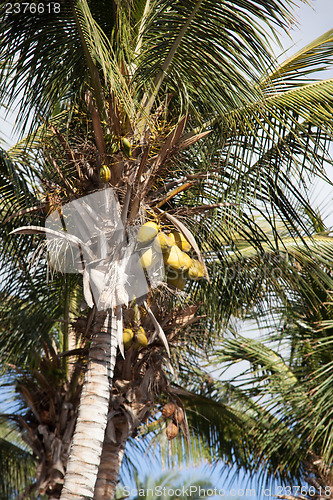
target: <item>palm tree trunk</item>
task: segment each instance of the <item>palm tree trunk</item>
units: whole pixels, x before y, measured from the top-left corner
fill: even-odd
[[[94,492],[102,451],[107,420],[110,392],[110,379],[112,379],[116,356],[117,338],[110,312],[97,312],[93,333],[94,334],[90,350],[87,370],[83,386],[77,422],[70,452],[64,484],[61,495],[61,500],[84,500],[93,498]]]
[[[95,488],[94,500],[112,500],[114,497],[124,453],[127,440],[127,435],[121,443],[115,443],[106,437],[104,444],[97,480]]]

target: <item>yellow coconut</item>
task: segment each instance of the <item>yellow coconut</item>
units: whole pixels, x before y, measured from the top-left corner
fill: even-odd
[[[182,233],[175,231],[174,231],[170,233],[169,236],[180,249],[185,252],[189,252],[191,250],[191,246],[190,244],[183,235]]]
[[[146,333],[143,327],[141,326],[140,326],[137,331],[137,334],[142,334],[146,335]]]
[[[129,342],[133,340],[134,334],[133,330],[129,328],[125,328],[123,331],[123,340],[124,344]]]
[[[192,263],[192,260],[190,256],[189,256],[184,252],[182,252],[182,257],[183,261],[185,264],[186,269],[189,269]]]
[[[197,266],[192,264],[188,270],[187,273],[188,277],[193,280],[199,279],[199,271],[197,267]]]
[[[141,265],[144,269],[147,269],[153,265],[153,250],[150,246],[148,249],[143,252],[139,260],[139,261]]]
[[[108,166],[103,164],[100,170],[100,176],[101,180],[103,183],[107,183],[110,181],[111,177],[111,172]]]
[[[156,236],[158,233],[158,228],[157,224],[151,221],[150,221],[146,223],[139,229],[137,236],[137,242],[141,245],[146,245],[150,243]]]
[[[146,335],[144,334],[146,333],[138,332],[135,336],[134,349],[138,349],[140,347],[147,347],[148,343],[148,340]]]
[[[182,252],[178,246],[174,244],[168,252],[163,255],[164,263],[168,266],[178,271],[186,271],[190,267],[191,263],[191,259],[186,253]]]
[[[167,282],[170,286],[171,285],[180,290],[183,290],[185,287],[186,283],[186,279],[182,274],[178,274],[174,277],[175,276],[167,276]]]
[[[203,264],[197,260],[195,259],[191,259],[191,264],[188,270],[188,277],[191,279],[200,279],[204,277],[205,275],[205,269]]]
[[[158,233],[154,240],[154,246],[155,250],[161,253],[165,253],[175,244],[172,240],[172,239],[168,237],[165,233],[161,232],[159,233]]]
[[[132,329],[127,328],[123,330],[123,341],[125,350],[128,350],[132,344],[134,335],[134,333]]]
[[[161,254],[157,253],[152,247],[148,247],[148,248],[142,251],[139,261],[141,265],[144,269],[148,269],[154,266],[160,267],[158,266],[162,265],[162,263]]]

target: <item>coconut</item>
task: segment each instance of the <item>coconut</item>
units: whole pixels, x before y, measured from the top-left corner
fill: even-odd
[[[124,137],[122,140],[122,149],[126,156],[129,157],[131,156],[131,145],[128,139]]]
[[[108,166],[106,165],[102,165],[102,166],[99,173],[100,173],[100,178],[103,183],[107,183],[110,181],[111,177],[111,172]]]
[[[148,343],[148,340],[146,335],[140,331],[137,334],[136,332],[135,338],[134,349],[138,349],[140,347],[147,347]]]
[[[169,236],[180,249],[185,252],[189,252],[191,250],[191,246],[189,242],[186,239],[181,232],[174,231],[170,233]]]
[[[187,272],[188,277],[193,280],[199,279],[199,273],[198,269],[195,265],[191,265]]]
[[[191,264],[191,259],[186,253],[182,252],[178,246],[174,244],[168,252],[163,255],[164,263],[168,266],[179,271],[186,271]]]
[[[175,273],[175,276],[168,275],[167,278],[167,283],[180,290],[183,290],[185,287],[186,283],[186,279],[183,275],[182,273]]]
[[[151,221],[150,221],[146,223],[139,229],[137,236],[137,242],[141,245],[147,245],[155,238],[158,233],[158,228],[157,224]]]
[[[161,254],[157,253],[152,247],[149,247],[141,252],[141,256],[139,260],[139,261],[141,265],[144,269],[148,269],[154,266],[158,268],[162,266],[162,261]]]
[[[123,331],[123,341],[125,349],[126,350],[128,350],[132,344],[133,340],[134,334],[133,330],[129,328],[125,328]]]
[[[143,327],[141,326],[140,326],[137,331],[137,333],[142,333],[146,335],[146,333]]]
[[[176,425],[172,422],[170,422],[166,428],[166,433],[168,440],[171,440],[175,438],[178,434],[179,430],[177,425]]]
[[[158,233],[154,240],[154,247],[156,251],[164,253],[165,253],[172,248],[171,247],[175,244],[172,239],[168,237],[165,233],[161,232],[159,233]]]
[[[175,424],[180,424],[183,420],[183,416],[184,416],[182,408],[178,407],[175,410],[173,418]]]
[[[203,264],[197,260],[195,259],[191,259],[191,264],[188,270],[188,277],[191,279],[200,279],[204,277],[205,275],[205,269]]]
[[[170,402],[166,404],[165,404],[162,409],[162,414],[163,418],[168,418],[172,416],[173,415],[176,408],[174,403]]]
[[[182,258],[185,263],[186,269],[189,269],[192,264],[192,260],[190,256],[189,256],[184,252],[182,252]]]
[[[139,260],[140,263],[143,268],[146,269],[152,266],[153,262],[153,251],[151,247],[148,248],[148,249],[143,252]]]

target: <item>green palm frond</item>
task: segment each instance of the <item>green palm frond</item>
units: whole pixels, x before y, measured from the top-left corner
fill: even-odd
[[[256,77],[270,57],[267,47],[267,36],[262,26],[262,20],[272,31],[275,24],[286,27],[291,18],[291,0],[283,4],[274,0],[249,6],[250,16],[245,13],[241,1],[235,3],[232,9],[223,3],[206,0],[191,2],[165,0],[161,2],[123,2],[120,8],[117,2],[73,2],[69,3],[61,0],[59,13],[52,15],[44,12],[26,16],[22,11],[14,15],[6,14],[6,2],[1,3],[1,24],[3,55],[0,61],[2,69],[0,77],[2,88],[7,90],[1,95],[11,104],[18,97],[21,90],[25,85],[25,92],[19,114],[19,123],[26,126],[29,113],[33,110],[33,123],[40,116],[47,118],[52,110],[61,100],[74,101],[79,96],[83,96],[83,84],[88,72],[94,81],[97,77],[85,49],[89,48],[90,57],[104,68],[104,74],[113,75],[110,81],[123,96],[120,83],[125,83],[120,74],[120,60],[114,61],[111,54],[125,54],[126,63],[138,65],[134,79],[139,95],[143,96],[159,73],[161,61],[167,74],[166,82],[171,91],[178,89],[185,107],[197,107],[199,113],[207,110],[226,109],[218,103],[233,103],[234,88],[238,89],[239,95],[249,96],[249,87],[243,72]],[[174,33],[180,33],[186,20],[195,9],[195,15],[174,49]],[[143,44],[137,61],[135,51],[138,41],[136,34],[140,32]],[[106,50],[111,36],[113,45],[111,53]],[[134,48],[129,50],[121,48],[126,42]],[[99,42],[95,43],[92,33]],[[195,58],[191,57],[195,48]],[[125,11],[128,17],[124,21]],[[235,83],[230,87],[231,79]],[[14,63],[19,58],[19,64]]]
[[[296,432],[291,432],[293,425],[279,416],[276,405],[270,399],[258,397],[257,385],[264,383],[259,377],[253,387],[253,394],[247,391],[249,380],[248,372],[243,386],[236,382],[236,384],[215,379],[210,375],[198,372],[198,379],[192,377],[192,391],[186,391],[180,388],[177,392],[185,406],[192,437],[198,442],[196,446],[202,455],[215,464],[223,462],[223,470],[227,470],[230,465],[237,464],[237,471],[247,471],[251,476],[256,474],[257,480],[267,485],[275,477],[282,481],[287,481],[294,477],[300,477],[303,471],[303,444]],[[286,392],[286,396],[292,392],[291,386],[294,385],[294,377],[286,367],[284,377],[276,372],[275,389],[281,387],[281,378],[291,380],[291,385]],[[225,365],[225,357],[220,357],[218,368]],[[305,393],[301,390],[297,400],[301,400]],[[233,358],[233,364],[237,357],[237,353]],[[230,353],[234,347],[230,345]],[[270,394],[263,390],[262,394]],[[267,359],[270,355],[266,350]]]
[[[246,15],[242,7],[242,2],[234,2],[232,8],[222,2],[213,2],[208,0],[185,3],[181,1],[173,2],[167,0],[157,5],[152,3],[150,18],[143,35],[145,50],[141,53],[135,78],[140,88],[147,86],[147,81],[155,82],[149,92],[153,92],[161,85],[163,77],[170,91],[175,90],[180,93],[184,102],[189,102],[194,113],[202,112],[207,115],[214,111],[223,111],[240,103],[246,96],[251,95],[245,76],[257,76],[270,57],[266,47],[267,35],[258,20],[264,20],[268,28],[288,17],[288,4],[282,6],[273,1],[268,4],[263,2],[250,5],[250,16]],[[239,97],[234,101],[236,88]],[[232,80],[234,87],[229,87]]]
[[[33,457],[24,447],[20,446],[15,442],[18,437],[13,430],[9,428],[5,422],[0,421],[0,464],[1,468],[0,485],[0,499],[6,500],[14,497],[28,489],[33,484],[36,465]]]
[[[281,80],[282,91],[288,89],[288,82],[293,86],[296,79],[299,84],[305,84],[308,78],[312,73],[328,69],[332,62],[333,30],[330,30],[314,40],[281,63],[270,73],[268,77],[263,79],[261,85],[267,83],[268,87],[273,80],[275,89]]]
[[[107,120],[107,112],[103,94],[102,85],[99,79],[97,68],[101,68],[101,73],[103,76],[103,84],[112,90],[113,93],[123,105],[129,117],[133,119],[134,115],[134,107],[131,94],[128,88],[128,75],[121,74],[120,67],[121,61],[117,61],[115,52],[109,40],[104,32],[94,19],[86,0],[80,0],[75,3],[75,10],[82,35],[84,47],[86,53],[87,61],[90,70],[92,83],[95,90],[95,94],[100,113],[104,120]]]
[[[226,362],[231,361],[236,362],[242,360],[248,361],[254,366],[258,365],[263,366],[265,371],[268,372],[267,377],[273,376],[275,381],[281,392],[284,390],[288,391],[292,390],[295,391],[298,380],[291,369],[288,367],[282,357],[274,352],[274,350],[266,346],[261,342],[238,335],[236,339],[226,339],[223,343],[223,348],[221,351],[217,350],[216,352],[219,362]],[[260,391],[260,386],[258,390]]]
[[[330,388],[332,383],[332,358],[330,347],[332,343],[331,324],[332,309],[329,302],[325,303],[330,295],[313,282],[309,281],[309,286],[312,282],[313,292],[318,294],[318,303],[312,303],[306,295],[290,296],[290,300],[276,308],[276,323],[268,322],[266,334],[256,341],[239,335],[234,338],[225,339],[212,353],[216,368],[222,371],[227,366],[232,366],[235,362],[246,361],[248,365],[241,377],[233,382],[239,391],[257,407],[258,412],[249,435],[256,437],[265,469],[276,476],[283,475],[288,470],[295,478],[309,474],[317,474],[318,481],[322,482],[320,474],[313,465],[314,457],[319,457],[323,464],[332,462],[331,422],[332,400]],[[327,336],[322,329],[324,325],[327,330]]]
[[[273,478],[278,478],[283,482],[302,477],[304,473],[307,454],[309,450],[305,432],[299,419],[310,406],[310,401],[307,405],[307,396],[306,387],[299,386],[296,376],[279,355],[260,342],[255,342],[250,339],[240,337],[233,340],[224,341],[225,348],[215,354],[215,360],[219,367],[225,366],[225,361],[234,363],[241,360],[250,362],[250,368],[246,369],[242,377],[243,383],[238,382],[237,387],[230,389],[230,394],[238,394],[238,399],[244,422],[242,426],[252,449],[251,457],[252,473],[255,469],[257,476],[266,485]],[[219,396],[225,393],[222,383],[217,383],[215,386]],[[232,398],[230,404],[234,407]]]
[[[65,95],[67,99],[73,99],[81,90],[86,71],[83,52],[78,34],[75,28],[70,2],[60,1],[60,12],[56,15],[51,15],[47,12],[28,15],[22,11],[14,15],[6,14],[6,3],[2,2],[0,6],[1,31],[2,35],[1,46],[1,69],[0,78],[2,91],[0,100],[6,100],[9,107],[16,99],[20,99],[20,108],[18,114],[18,123],[23,126],[27,126],[28,117],[32,117],[32,128],[38,119],[38,115],[47,118],[51,110]],[[19,98],[24,87],[22,99]]]
[[[266,309],[274,311],[279,303],[287,304],[296,296],[307,297],[310,305],[317,304],[328,299],[327,289],[331,289],[333,285],[331,273],[327,271],[332,266],[332,239],[328,236],[316,235],[297,239],[282,236],[283,232],[279,234],[276,241],[272,232],[263,231],[259,222],[252,221],[252,225],[239,224],[232,231],[232,224],[216,228],[211,224],[209,232],[201,234],[199,228],[198,237],[203,237],[204,253],[208,263],[212,284],[193,284],[191,290],[196,299],[203,302],[200,312],[211,319],[210,330],[218,335],[231,316],[245,317],[252,311]]]

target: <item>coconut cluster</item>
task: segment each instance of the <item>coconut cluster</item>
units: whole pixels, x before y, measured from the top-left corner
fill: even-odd
[[[128,350],[132,345],[135,350],[139,349],[141,347],[147,347],[148,343],[148,340],[145,331],[143,327],[139,327],[136,331],[134,331],[130,328],[125,328],[123,331],[123,341],[125,350]]]
[[[172,421],[169,422],[166,428],[166,434],[168,439],[171,440],[175,438],[178,434],[179,430],[179,425],[183,422],[184,414],[182,408],[172,402],[168,402],[170,403],[165,404],[162,410],[162,418],[167,419],[172,418]]]
[[[140,263],[144,269],[148,269],[158,263],[160,259],[160,255],[162,252],[164,264],[167,272],[167,283],[181,290],[184,289],[187,279],[195,280],[204,278],[205,274],[205,269],[203,264],[196,259],[192,258],[188,254],[193,249],[181,232],[173,231],[168,234],[164,233],[155,222],[149,221],[140,228],[137,235],[137,242],[141,249]]]

